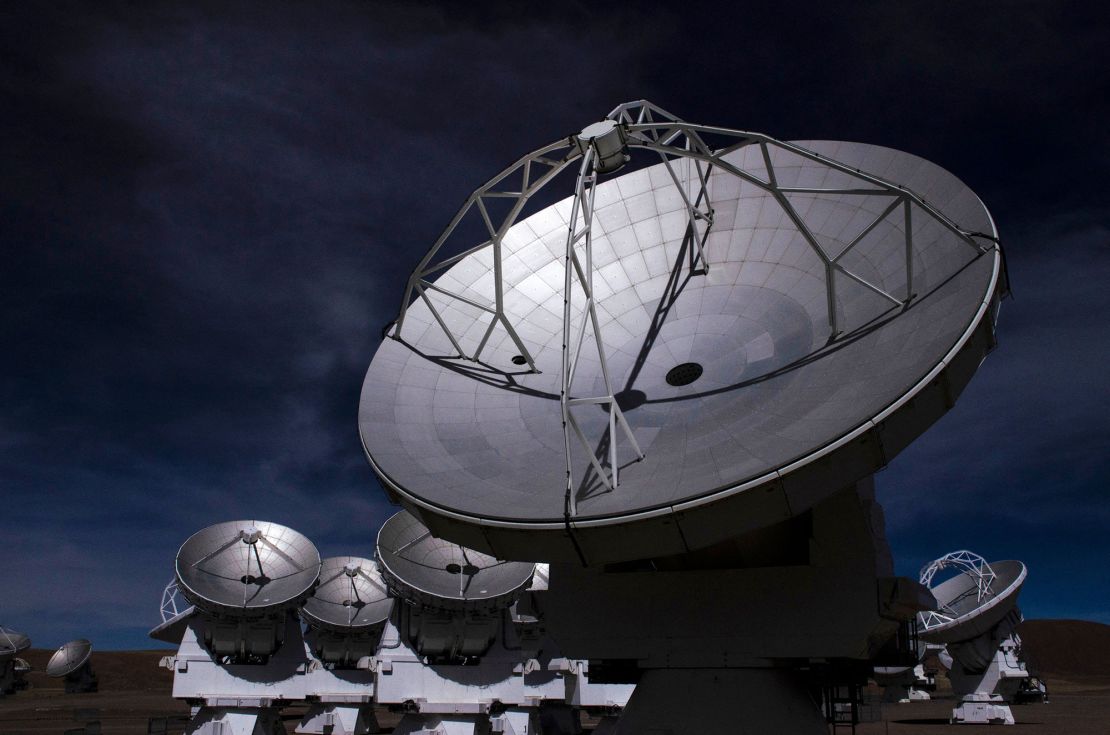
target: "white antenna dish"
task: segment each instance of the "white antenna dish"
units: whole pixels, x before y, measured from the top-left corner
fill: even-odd
[[[372,466],[392,495],[440,536],[501,558],[600,564],[686,553],[789,518],[878,470],[948,410],[994,343],[994,316],[1005,285],[994,223],[976,195],[950,173],[915,156],[878,146],[832,141],[783,142],[758,133],[687,123],[644,100],[619,106],[603,122],[526,155],[473,193],[410,277],[398,316],[368,367],[360,402],[360,432]],[[524,208],[535,193],[568,168],[579,171],[572,197],[524,218]],[[665,163],[605,179],[601,176],[623,164],[625,151],[663,155]],[[477,242],[466,238],[467,221],[482,229]]]
[[[61,645],[49,660],[46,669],[47,675],[54,678],[62,678],[73,674],[83,667],[89,660],[92,650],[92,643],[86,639],[76,639]]]
[[[1017,654],[1021,644],[1015,630],[1022,618],[1017,606],[1017,599],[1027,574],[1025,566],[1021,561],[1001,561],[989,563],[981,556],[965,549],[947,554],[925,566],[920,575],[921,584],[929,586],[938,604],[937,610],[919,613],[919,637],[928,643],[944,644],[950,658],[948,677],[958,701],[951,718],[953,722],[1014,724],[1014,718],[1008,705],[1029,675]],[[939,582],[939,577],[948,572],[955,572],[954,576]]]
[[[210,614],[234,617],[248,617],[269,615],[298,605],[310,594],[319,574],[321,561],[317,549],[305,536],[285,526],[263,521],[244,520],[216,524],[196,533],[183,544],[176,557],[176,575],[180,592],[190,603]]]
[[[31,639],[26,635],[22,633],[0,625],[0,661],[13,657],[18,653],[31,647]]]
[[[323,559],[319,584],[301,607],[302,616],[310,626],[338,633],[353,633],[380,626],[388,619],[393,607],[393,599],[389,597],[387,587],[375,561],[359,557],[342,556]]]
[[[970,551],[962,550],[945,555],[925,566],[920,573],[920,583],[930,588],[939,605],[938,610],[919,613],[919,635],[922,640],[933,643],[953,643],[970,640],[990,631],[1016,607],[1018,595],[1027,575],[1025,565],[1019,561],[1002,561],[989,564],[980,556]],[[934,586],[937,574],[945,570],[957,570],[956,575]]]
[[[529,584],[536,566],[532,563],[504,561],[433,536],[427,527],[408,512],[402,511],[389,518],[378,533],[377,552],[381,573],[393,595],[423,608],[446,610],[500,610],[512,604]]]

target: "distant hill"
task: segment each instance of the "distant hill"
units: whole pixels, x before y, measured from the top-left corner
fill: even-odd
[[[1110,680],[1110,625],[1080,620],[1026,620],[1018,627],[1024,650],[1033,670],[1047,677],[1060,677],[1066,679],[1089,679]]]
[[[136,652],[100,651],[94,648],[91,659],[92,670],[98,676],[100,691],[137,691],[168,692],[172,689],[173,672],[158,666],[159,660],[167,651],[140,651]],[[45,673],[46,664],[54,653],[53,649],[31,649],[20,654],[33,668],[29,676],[30,682],[36,689],[64,689],[64,680],[47,677]]]

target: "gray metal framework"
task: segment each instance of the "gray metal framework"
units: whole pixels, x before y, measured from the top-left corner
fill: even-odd
[[[184,600],[180,594],[176,577],[175,577],[164,587],[160,608],[160,613],[163,623],[167,622],[176,617],[186,609],[187,605],[182,605],[178,603]]]
[[[571,434],[577,439],[602,483],[611,490],[619,484],[616,428],[618,423],[637,457],[644,458],[614,395],[594,303],[592,244],[594,192],[598,181],[597,152],[591,140],[573,135],[526,154],[474,191],[467,199],[409,277],[401,307],[388,335],[402,341],[406,312],[417,297],[423,301],[461,359],[478,362],[498,323],[513,341],[529,371],[538,372],[534,359],[505,312],[502,241],[509,229],[518,220],[531,197],[577,159],[580,163],[566,239],[564,294],[561,403],[567,470],[566,515],[571,518],[576,512],[572,481]],[[653,152],[661,158],[685,204],[688,220],[685,237],[691,273],[706,273],[710,266],[703,247],[715,219],[708,192],[709,173],[716,167],[770,194],[824,266],[828,321],[834,340],[840,333],[836,308],[837,273],[903,308],[914,299],[912,220],[916,213],[935,220],[980,254],[994,246],[994,237],[962,228],[910,189],[798,146],[757,133],[685,122],[647,100],[619,104],[605,119],[619,123],[627,147]],[[838,195],[887,198],[889,202],[879,215],[836,254],[826,252],[789,199],[790,194]],[[905,294],[891,294],[844,266],[841,259],[883,221],[899,212],[904,220]],[[454,292],[430,280],[433,275],[486,248],[492,248],[494,302],[488,305]],[[769,151],[776,147],[854,178],[860,185],[846,188],[785,187],[779,184]],[[467,352],[426,293],[431,290],[488,314],[489,322],[474,351]],[[609,455],[610,473],[606,473],[571,410],[580,405],[600,405],[608,408]],[[588,331],[597,350],[605,392],[597,396],[576,396],[572,391],[577,363]],[[436,259],[471,209],[477,211],[490,237],[458,254]],[[723,159],[726,154],[751,144],[759,147],[766,172],[745,170]],[[586,299],[579,322],[573,318],[572,297],[576,288]],[[499,220],[490,214],[493,200],[511,200],[507,213]],[[684,182],[672,165],[680,158],[691,163],[693,170]],[[706,139],[721,142],[715,148]]]

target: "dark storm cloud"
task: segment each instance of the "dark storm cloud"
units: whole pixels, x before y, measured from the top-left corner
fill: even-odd
[[[689,119],[760,130],[781,137],[863,140],[908,150],[945,165],[984,197],[1005,236],[1017,298],[1003,308],[1001,344],[954,411],[878,480],[903,573],[932,556],[983,539],[996,553],[1023,557],[1014,529],[1047,547],[1066,543],[1067,527],[1106,521],[1107,337],[1106,135],[1105,17],[1065,4],[1012,4],[1006,10],[881,3],[814,7],[787,17],[774,5],[750,4],[731,16],[710,5],[604,11],[573,3],[546,10],[372,3],[143,5],[82,3],[3,11],[0,80],[3,222],[0,337],[7,353],[0,383],[0,484],[20,523],[0,557],[0,623],[34,619],[45,636],[94,635],[119,645],[142,646],[177,546],[189,533],[217,520],[255,514],[296,526],[329,553],[370,553],[374,529],[390,511],[361,453],[355,422],[358,387],[382,326],[395,313],[402,280],[470,190],[522,153],[581,127],[626,99],[649,97]],[[55,578],[64,578],[71,606],[48,613]],[[1093,615],[1110,607],[1106,597],[1060,610]],[[1042,554],[1046,572],[1063,565],[1063,555]],[[1032,578],[1026,599],[1040,605]]]

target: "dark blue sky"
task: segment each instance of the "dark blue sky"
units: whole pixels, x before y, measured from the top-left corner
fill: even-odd
[[[964,3],[746,4],[729,12],[691,2],[603,11],[593,3],[562,3],[534,16],[520,10],[462,13],[426,6],[362,3],[218,4],[78,3],[0,10],[0,300],[0,498],[7,513],[0,546],[0,622],[28,632],[40,647],[84,635],[100,647],[143,648],[178,546],[190,533],[216,521],[255,516],[291,525],[311,537],[324,554],[370,554],[377,527],[392,512],[362,453],[355,421],[359,388],[383,324],[395,314],[403,280],[470,190],[519,155],[601,117],[620,101],[646,97],[689,120],[759,131],[784,139],[843,139],[886,145],[929,158],[964,179],[993,211],[1007,250],[1015,296],[1000,313],[1000,342],[954,410],[876,478],[899,571],[908,575],[941,553],[966,546],[992,558],[1021,558],[1031,570],[1021,603],[1028,617],[1075,617],[1110,623],[1110,303],[1108,14],[1091,3]]]

